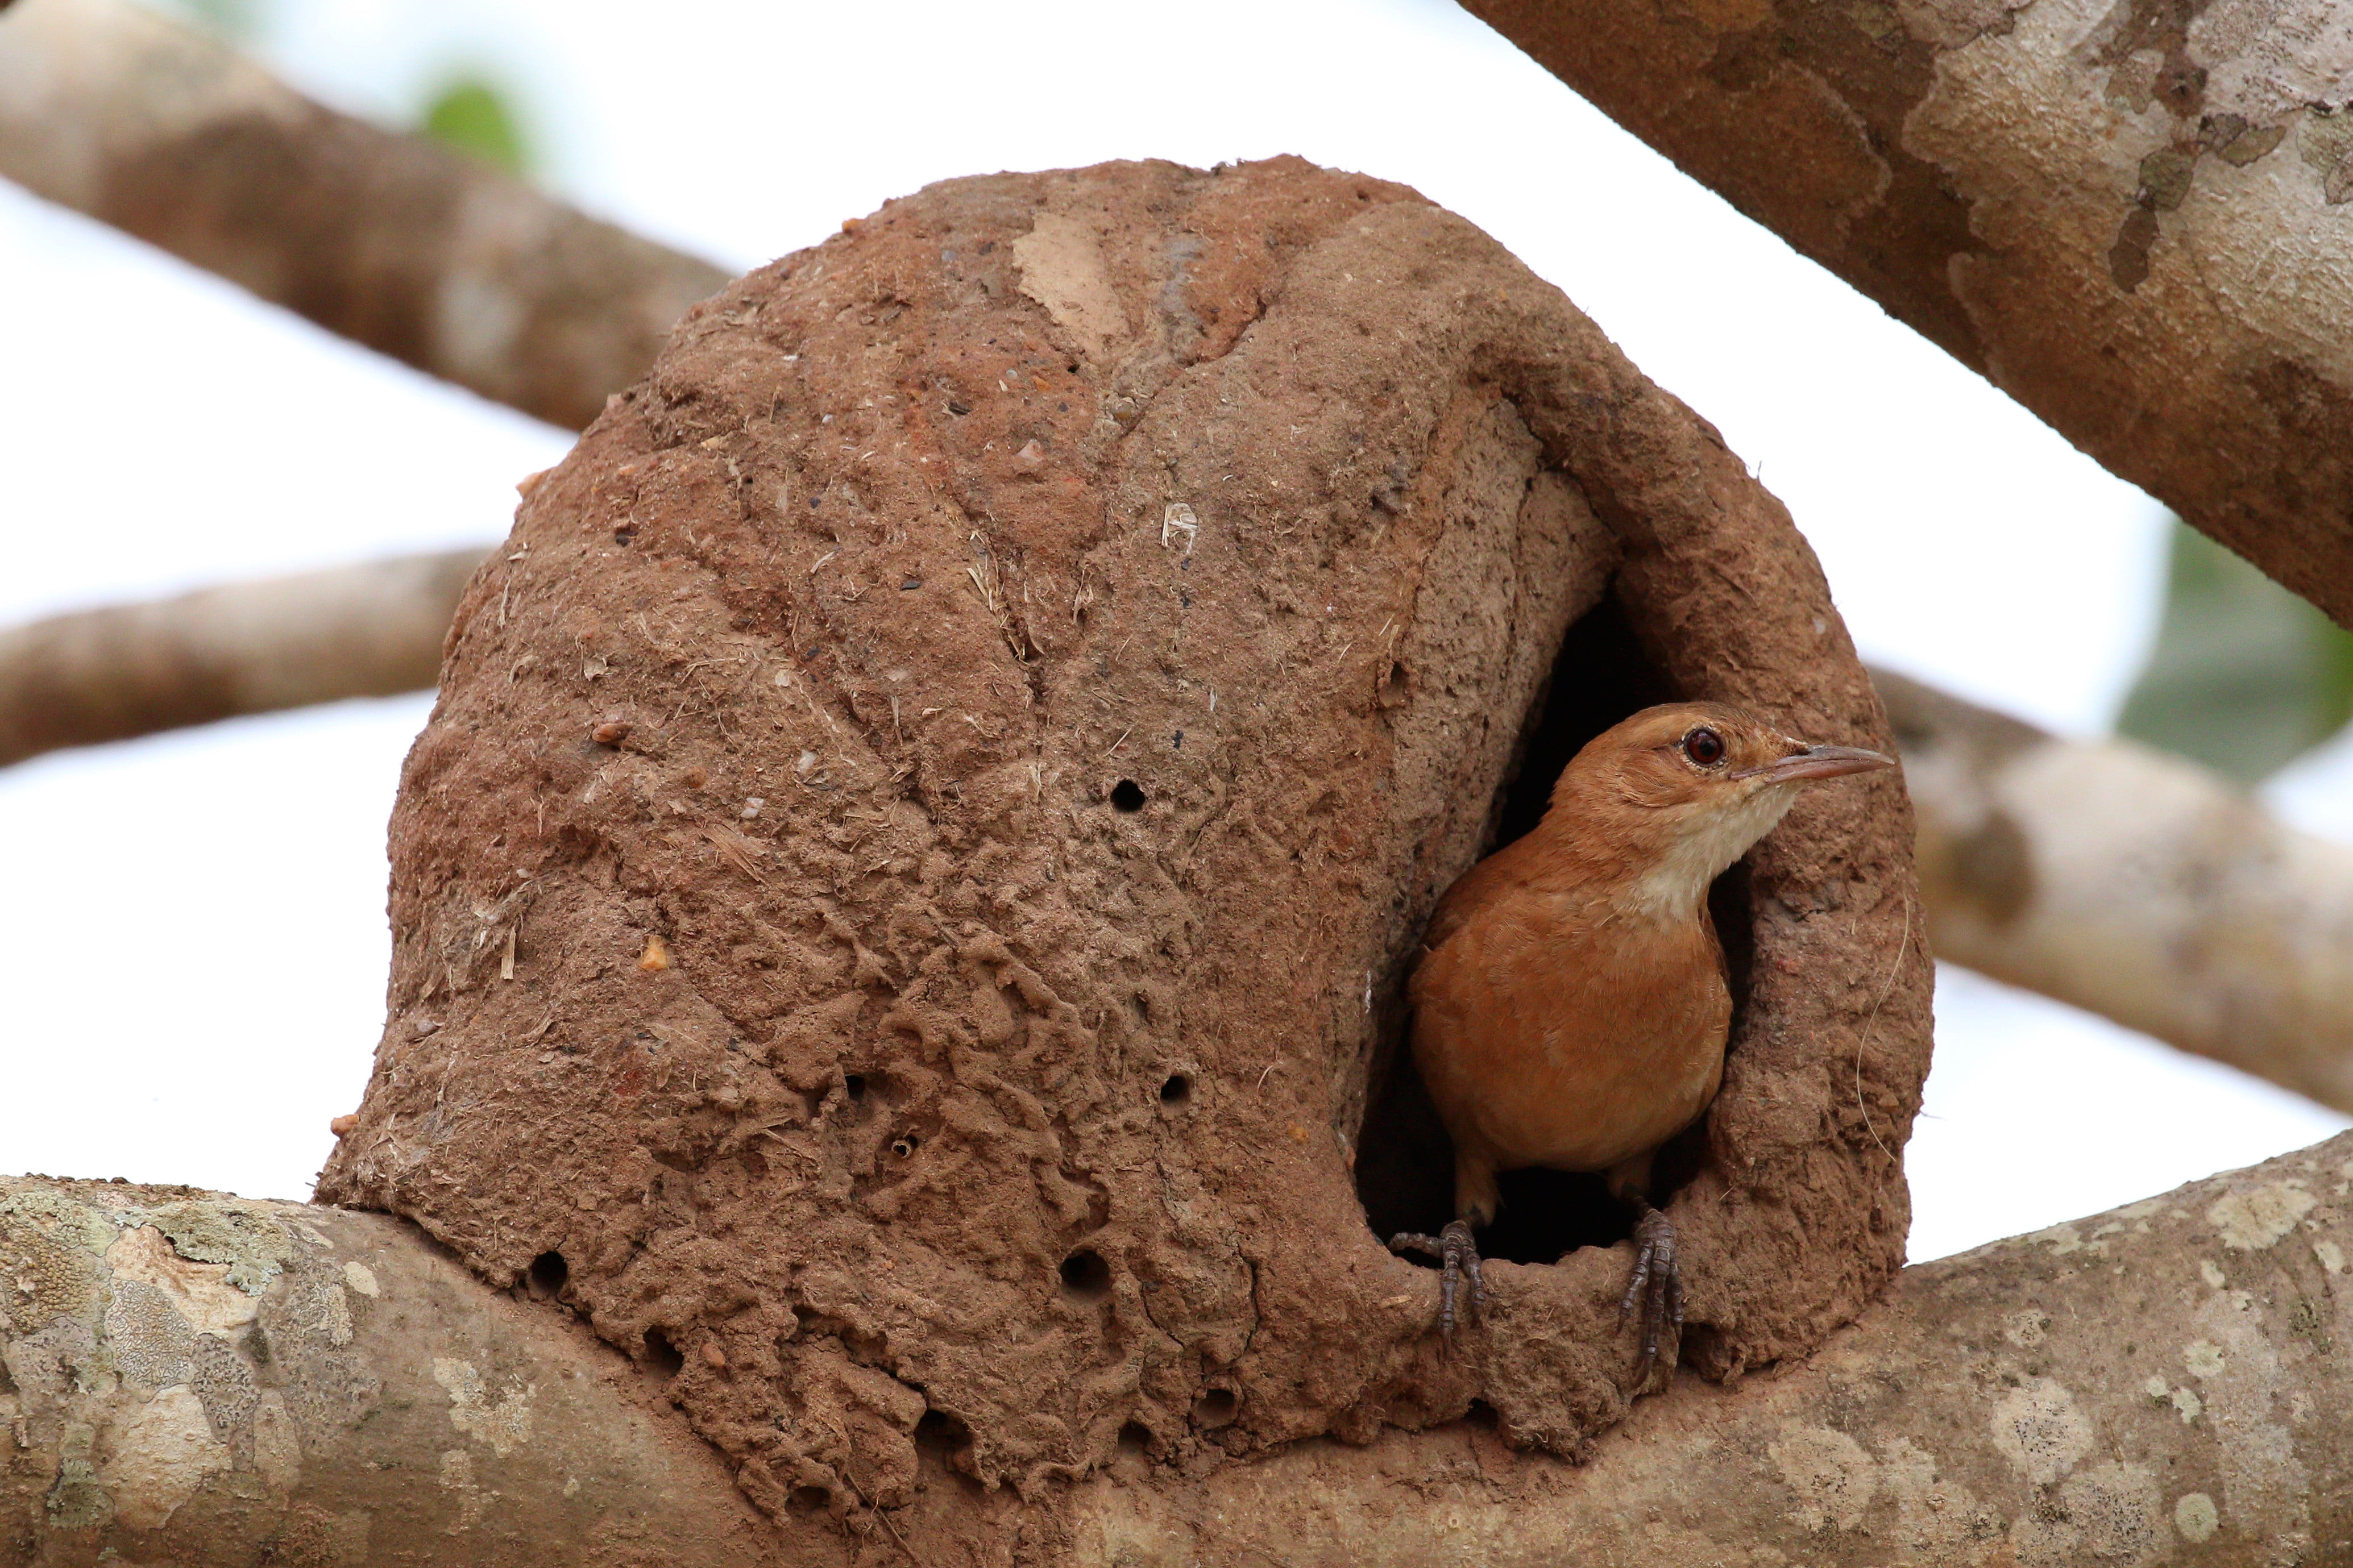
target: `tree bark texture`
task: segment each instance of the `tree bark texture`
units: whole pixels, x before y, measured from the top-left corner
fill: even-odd
[[[1784,0],[1465,0],[1466,6],[1690,174],[2010,394],[2114,472],[2138,484],[2345,624],[2353,625],[2353,35],[2336,6],[2213,0],[1870,0],[1834,6]]]
[[[382,131],[301,97],[222,45],[121,0],[24,0],[0,19],[0,174],[209,269],[340,334],[562,426],[578,428],[643,371],[684,309],[724,282],[722,270],[598,221],[435,142]]]
[[[2242,792],[2208,770],[2130,742],[2070,742],[1885,672],[1874,673],[1896,731],[1919,826],[1918,863],[1933,948],[1939,956],[2072,1004],[2348,1111],[2353,1107],[2353,851],[2286,827]]]
[[[0,1552],[9,1563],[69,1568],[111,1560],[228,1568],[252,1563],[580,1564],[1113,1563],[1127,1568],[1349,1568],[1371,1563],[1698,1568],[1770,1562],[1905,1568],[2328,1564],[2353,1552],[2352,1133],[2260,1166],[1902,1273],[1888,1296],[1807,1361],[1719,1387],[1684,1374],[1597,1443],[1582,1467],[1508,1445],[1487,1419],[1382,1434],[1360,1447],[1316,1438],[1245,1460],[1207,1452],[1182,1467],[1124,1447],[1102,1474],[1019,1495],[979,1488],[926,1440],[911,1483],[886,1509],[841,1518],[803,1502],[773,1527],[735,1498],[719,1462],[650,1408],[670,1372],[639,1373],[529,1289],[492,1291],[404,1223],[341,1210],[100,1183],[0,1180],[0,1423],[10,1435],[0,1481]],[[815,1412],[853,1443],[855,1409]]]
[[[1087,1487],[1077,1499],[1082,1560],[1159,1568],[1228,1563],[1325,1568],[1368,1563],[1714,1568],[1789,1562],[1830,1568],[2057,1568],[2343,1563],[2353,1552],[2353,1278],[2345,1271],[2353,1243],[2353,1134],[2098,1215],[1904,1271],[1887,1299],[1806,1361],[1721,1390],[1685,1377],[1664,1397],[1642,1400],[1580,1468],[1508,1450],[1491,1427],[1472,1422],[1353,1448],[1316,1442],[1210,1473],[1192,1493],[1170,1496],[1146,1484]]]
[[[1675,695],[1746,702],[1803,734],[1885,746],[1878,706],[1801,539],[1709,427],[1641,378],[1568,303],[1468,225],[1396,187],[1282,160],[1206,174],[1157,163],[946,183],[745,279],[691,312],[656,366],[539,485],[459,608],[438,707],[407,763],[393,828],[395,963],[387,1025],[366,1099],[322,1178],[322,1195],[408,1215],[500,1282],[560,1253],[566,1300],[639,1360],[682,1354],[680,1403],[771,1512],[806,1493],[843,1515],[904,1499],[928,1432],[975,1478],[1031,1495],[1138,1448],[1179,1468],[1310,1436],[1442,1422],[1484,1398],[1517,1440],[1574,1452],[1623,1410],[1636,1382],[1622,1212],[1490,1266],[1494,1301],[1475,1338],[1440,1352],[1434,1274],[1387,1253],[1366,1205],[1451,1204],[1446,1154],[1366,1130],[1401,1030],[1400,985],[1428,908],[1490,838],[1522,750],[1577,743],[1644,703]],[[1672,1203],[1693,1281],[1683,1360],[1715,1375],[1801,1352],[1873,1299],[1897,1265],[1909,1215],[1897,1158],[1926,1065],[1927,973],[1901,788],[1886,778],[1808,797],[1719,893],[1743,1000],[1723,1095],[1686,1148]],[[855,1411],[846,1443],[808,1412]]]
[[[561,1313],[490,1290],[411,1226],[383,1216],[172,1188],[29,1177],[0,1181],[0,1563],[66,1568],[111,1562],[357,1568],[368,1563],[594,1564],[600,1568],[744,1568],[776,1561],[776,1538],[703,1444],[681,1429],[657,1387]]]
[[[0,631],[0,766],[57,749],[118,740],[225,719],[353,698],[390,695],[432,686],[459,595],[484,556],[480,550],[459,550],[207,589],[161,601],[75,612]]]

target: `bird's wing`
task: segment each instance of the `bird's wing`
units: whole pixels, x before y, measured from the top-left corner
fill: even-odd
[[[1423,949],[1432,952],[1493,906],[1522,890],[1530,879],[1529,856],[1521,850],[1530,841],[1525,837],[1477,863],[1448,889],[1440,900],[1423,934]]]

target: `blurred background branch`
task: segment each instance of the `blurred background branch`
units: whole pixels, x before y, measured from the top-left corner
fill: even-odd
[[[493,93],[462,81],[437,105],[431,122],[477,156],[431,139],[386,132],[311,101],[221,43],[120,0],[18,0],[0,35],[0,175],[170,251],[343,336],[552,423],[579,429],[597,414],[607,394],[635,381],[682,310],[726,280],[725,271],[582,214],[491,166],[519,160],[522,143]]]
[[[126,739],[237,716],[429,688],[436,682],[444,640],[460,592],[486,552],[478,549],[430,553],[209,589],[148,604],[113,606],[63,615],[0,631],[0,767],[53,750]]]
[[[2344,1110],[2353,1111],[2353,850],[2285,826],[2222,774],[2130,741],[2070,742],[1882,669],[1873,673],[1903,750],[1906,783],[1918,817],[1917,860],[1933,951],[1940,957],[2099,1015]]]

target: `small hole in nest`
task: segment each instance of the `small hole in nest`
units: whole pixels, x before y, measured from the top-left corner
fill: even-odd
[[[1192,1089],[1191,1081],[1184,1073],[1169,1075],[1158,1090],[1159,1099],[1163,1103],[1171,1105],[1181,1104],[1189,1100]]]
[[[1146,803],[1147,798],[1142,788],[1132,779],[1120,779],[1111,792],[1110,800],[1114,808],[1124,813],[1134,813],[1141,810]]]
[[[867,1091],[867,1081],[862,1074],[852,1073],[846,1076],[844,1081],[844,1089],[849,1099],[853,1102],[862,1100]]]
[[[663,1331],[657,1328],[647,1330],[643,1337],[645,1358],[649,1368],[665,1378],[674,1377],[684,1369],[684,1357]]]
[[[1131,1420],[1123,1425],[1118,1434],[1118,1446],[1123,1451],[1138,1455],[1147,1455],[1154,1438],[1151,1431],[1142,1422]]]
[[[528,1287],[533,1295],[543,1299],[554,1297],[561,1291],[568,1278],[568,1265],[560,1252],[551,1250],[539,1255],[530,1265],[527,1277]]]
[[[829,1504],[831,1494],[829,1489],[814,1485],[802,1485],[792,1489],[788,1500],[791,1506],[798,1510],[812,1511],[824,1509]]]
[[[1229,1425],[1238,1417],[1239,1398],[1231,1390],[1213,1388],[1205,1391],[1195,1399],[1192,1415],[1195,1424],[1204,1428],[1213,1429]]]
[[[920,1146],[920,1140],[915,1134],[909,1133],[893,1140],[890,1149],[896,1158],[903,1160],[911,1157]]]
[[[1098,1298],[1109,1292],[1113,1279],[1108,1263],[1100,1254],[1090,1248],[1080,1248],[1070,1255],[1060,1264],[1060,1273],[1065,1287],[1075,1295],[1087,1298]]]
[[[972,1441],[969,1428],[962,1419],[947,1412],[934,1408],[927,1408],[917,1423],[913,1436],[917,1446],[944,1456],[967,1447]]]
[[[614,530],[613,536],[615,542],[618,545],[628,546],[636,537],[636,528],[631,525],[624,525]]]

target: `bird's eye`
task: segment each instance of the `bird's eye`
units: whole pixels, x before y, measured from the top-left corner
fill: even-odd
[[[1702,766],[1714,766],[1724,759],[1726,748],[1722,737],[1711,728],[1700,727],[1687,733],[1682,742],[1683,752],[1692,762]]]

